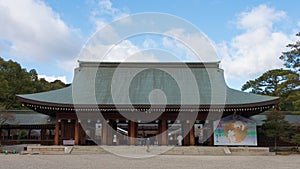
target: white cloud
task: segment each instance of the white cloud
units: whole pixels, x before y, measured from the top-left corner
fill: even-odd
[[[139,49],[138,47],[134,45],[129,40],[125,40],[120,43],[114,46],[111,46],[114,48],[111,48],[110,52],[104,59],[104,60],[109,61],[123,61],[127,59],[131,56],[139,51]]]
[[[220,55],[222,56],[221,66],[224,68],[226,77],[232,80],[242,80],[243,82],[256,77],[268,70],[282,67],[282,61],[278,58],[286,48],[285,46],[291,41],[291,38],[286,34],[274,28],[275,23],[283,21],[286,16],[285,12],[276,10],[265,5],[261,5],[254,8],[250,11],[241,13],[237,22],[238,28],[240,28],[245,32],[235,37],[229,42],[224,42],[218,45]]]
[[[95,24],[97,29],[99,29],[106,25],[110,22],[114,20],[128,16],[128,11],[125,9],[121,9],[115,8],[110,0],[100,0],[95,6],[94,10],[91,13],[91,19]]]
[[[176,54],[180,59],[180,61],[193,62],[205,62],[218,61],[219,59],[217,56],[216,50],[214,44],[207,38],[205,34],[199,31],[199,32],[194,33],[186,32],[182,29],[172,29],[164,33],[166,35],[173,38],[164,37],[162,42],[164,46]]]
[[[40,79],[43,78],[47,81],[50,82],[54,82],[55,80],[59,80],[65,83],[67,83],[66,76],[57,76],[51,75],[53,76],[42,75],[38,75],[39,80]]]
[[[123,19],[119,21],[123,24],[127,24],[131,23],[131,19],[123,17],[128,16],[126,9],[115,8],[110,0],[102,0],[95,4],[95,7],[91,14],[91,19],[95,24],[97,31],[89,40],[80,53],[79,60],[84,61],[100,61],[117,62],[132,61],[136,62],[141,61],[157,61],[154,56],[148,53],[149,52],[144,53],[142,47],[139,47],[127,39],[123,40],[117,44],[114,44],[120,40],[119,34],[117,32],[115,27],[108,25],[108,23],[119,18],[123,18]],[[143,47],[148,46],[148,47],[152,46],[153,47],[156,45],[154,41],[148,40],[143,42]]]
[[[149,38],[144,41],[142,46],[144,46],[142,47],[148,49],[151,48],[157,48],[157,42],[152,39]]]
[[[104,60],[115,61],[129,61],[127,56],[138,53],[142,50],[147,49],[160,49],[171,52],[176,57],[174,61],[214,61],[218,60],[215,50],[211,45],[208,39],[201,33],[195,33],[185,32],[181,26],[172,29],[163,27],[164,31],[162,33],[166,36],[158,42],[157,38],[151,39],[150,38],[146,39],[140,44],[134,44],[140,42],[132,41],[127,39],[116,45],[109,45],[115,43],[119,38],[118,31],[123,28],[117,28],[107,25],[108,22],[128,15],[126,10],[117,8],[116,9],[110,0],[101,0],[96,6],[91,14],[91,18],[95,23],[97,29],[102,31],[96,33],[90,40],[89,44],[86,45],[84,50],[81,54],[79,60],[93,60],[104,61],[100,57],[109,50],[109,55],[104,58]],[[149,56],[150,51],[142,54],[141,54],[130,57],[130,61],[153,61],[153,55]],[[125,25],[132,24],[132,18],[128,17],[118,21]],[[133,26],[141,27],[136,23],[143,22],[151,22],[145,19],[138,20],[136,17],[137,21],[132,27],[133,30],[138,29]],[[165,62],[165,58],[159,57],[155,57],[158,62],[161,58]],[[195,50],[201,57],[195,55],[192,50]],[[146,25],[150,25],[151,28],[151,24],[147,23]],[[168,55],[169,60],[171,55]],[[174,39],[168,37],[174,37]],[[138,56],[142,58],[137,58]]]
[[[91,21],[95,24],[95,32],[90,38],[87,43],[83,47],[77,57],[64,60],[59,63],[60,67],[66,70],[72,70],[78,65],[77,61],[120,61],[125,59],[125,57],[134,53],[137,47],[136,47],[128,41],[124,41],[115,46],[111,45],[119,38],[117,32],[115,32],[114,28],[107,24],[111,21],[127,15],[125,11],[114,7],[110,0],[101,0],[99,1],[91,1],[95,8],[91,11],[90,16]],[[111,53],[104,58],[102,56],[112,48]]]
[[[122,17],[127,16],[127,13],[123,10],[116,8],[114,8],[112,2],[109,0],[103,0],[99,1],[99,3],[100,11],[98,11],[102,14],[106,14],[109,15],[113,17],[113,19],[117,19]]]
[[[97,43],[93,42],[86,45],[81,54],[79,60],[86,61],[102,61],[114,62],[135,61],[153,61],[155,60],[152,55],[148,55],[143,53],[140,48],[132,43],[132,42],[128,40],[124,40],[120,43],[115,45],[104,45],[100,43]]]
[[[49,58],[56,59],[68,58],[72,57],[78,52],[79,46],[79,37],[76,32],[76,30],[69,27],[61,20],[60,16],[42,1],[38,0],[21,0],[23,1],[13,0],[6,1],[4,0],[0,0],[0,23],[3,23],[0,27],[0,41],[7,41],[12,44],[9,47],[9,52],[12,56],[21,57],[30,60],[44,60]]]
[[[264,5],[260,5],[254,8],[250,11],[244,12],[239,15],[239,18],[237,24],[240,28],[248,30],[257,29],[264,27],[270,29],[272,29],[274,22],[279,21],[286,17],[286,13],[283,11],[278,11],[263,4]]]
[[[197,59],[195,55],[196,54],[193,54],[191,50],[184,45],[183,43],[173,39],[166,37],[165,36],[162,40],[163,47],[164,47],[175,56],[176,56],[178,60],[183,61],[189,61],[193,60],[196,61],[200,61],[200,59]]]

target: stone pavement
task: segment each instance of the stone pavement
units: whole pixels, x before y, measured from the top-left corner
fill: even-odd
[[[161,155],[148,158],[137,159],[125,158],[110,154],[61,155],[14,155],[12,154],[6,155],[0,154],[0,169],[15,169],[19,168],[26,169],[94,169],[165,169],[261,169],[295,169],[300,167],[300,155],[280,156],[206,156],[184,155]]]

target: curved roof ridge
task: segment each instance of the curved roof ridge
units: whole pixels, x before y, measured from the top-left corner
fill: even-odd
[[[187,67],[209,68],[219,68],[220,61],[212,62],[106,62],[86,61],[82,61],[78,60],[79,66],[80,67],[126,67],[128,68],[133,67],[131,68],[143,67],[147,68],[150,67],[155,67],[159,68],[168,67],[180,68]]]

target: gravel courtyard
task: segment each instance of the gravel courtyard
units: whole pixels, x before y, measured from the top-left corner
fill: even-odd
[[[16,169],[20,168],[25,169],[97,169],[151,169],[216,169],[261,169],[295,169],[300,167],[300,155],[280,156],[202,156],[162,155],[150,158],[142,159],[130,159],[109,154],[83,155],[10,155],[2,155],[0,157],[0,169]]]

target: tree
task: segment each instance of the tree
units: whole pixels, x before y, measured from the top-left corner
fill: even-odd
[[[264,124],[262,126],[262,130],[265,134],[267,137],[272,138],[274,139],[274,143],[275,151],[277,150],[277,144],[278,140],[280,140],[287,141],[291,130],[290,131],[291,125],[284,119],[284,115],[282,115],[279,111],[275,110],[273,111],[267,115],[267,119],[265,121],[264,119]]]
[[[252,93],[267,95],[273,96],[277,96],[281,98],[281,101],[279,106],[281,110],[285,110],[300,111],[300,41],[296,41],[294,44],[290,44],[286,45],[292,50],[285,52],[279,57],[284,61],[285,69],[278,69],[270,70],[265,73],[258,78],[254,80],[250,80],[245,83],[242,87],[242,91],[248,90]],[[300,32],[295,36],[300,37]]]
[[[252,93],[267,95],[274,96],[283,96],[287,94],[297,86],[297,82],[296,84],[297,79],[299,79],[299,75],[290,70],[276,69],[272,70],[270,70],[265,73],[256,79],[247,81],[242,87],[242,91],[248,90]]]
[[[300,138],[300,134],[296,134],[292,137],[291,142],[291,143],[296,144],[297,148],[297,152],[299,150]]]
[[[290,93],[290,94],[285,97],[282,97],[281,100],[280,106],[282,110],[283,110],[300,111],[300,89],[296,90],[295,90],[291,92]]]
[[[0,94],[0,100],[5,107],[5,109],[20,107],[20,103],[18,101],[16,97],[16,94],[20,94],[31,93],[33,92],[33,85],[29,75],[28,74],[25,69],[22,69],[20,65],[16,62],[10,61],[12,60],[6,61],[4,61],[1,57],[0,60],[0,75],[2,80],[3,80],[1,85],[3,84],[4,88]]]
[[[273,69],[275,70],[270,70],[265,73],[256,79],[247,81],[242,87],[242,91],[244,91],[248,90],[252,93],[272,96],[276,96],[280,97],[281,100],[279,106],[281,111],[282,110],[300,110],[300,106],[299,99],[300,94],[299,85],[298,80],[300,75],[296,73],[291,70],[277,69]]]
[[[35,69],[33,69],[29,71],[29,76],[30,74],[31,81],[38,81],[38,75]]]
[[[62,88],[67,86],[59,80],[53,81],[55,82],[50,83],[44,79],[38,79],[38,75],[37,70],[33,69],[28,72],[23,68],[18,63],[11,60],[7,61],[3,60],[0,56],[0,106],[4,106],[5,109],[21,109],[22,107],[19,101],[16,96],[18,94],[27,94],[46,91]]]
[[[294,110],[300,110],[300,76],[299,78],[300,70],[300,42],[299,40],[294,43],[288,44],[287,47],[289,47],[291,50],[283,53],[280,57],[280,59],[281,59],[285,62],[284,65],[291,70],[296,74],[298,74],[298,78],[295,78],[294,84],[296,84],[295,88],[291,90],[290,94],[286,97],[284,98],[284,102],[282,102],[286,105],[283,107],[290,107],[288,108],[294,107]],[[295,35],[300,38],[300,32]]]
[[[299,73],[300,71],[300,42],[299,40],[292,44],[288,44],[287,47],[289,47],[291,50],[283,53],[279,58],[286,62],[283,64],[288,68],[290,68],[294,70],[294,71]],[[300,32],[295,35],[300,38]]]

